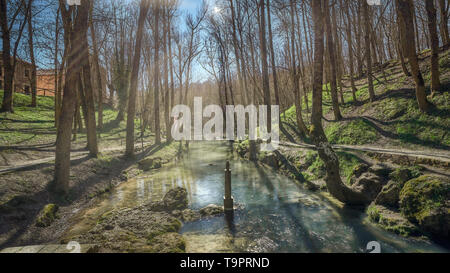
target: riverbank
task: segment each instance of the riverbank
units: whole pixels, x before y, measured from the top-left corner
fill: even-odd
[[[342,179],[348,186],[357,188],[373,201],[367,208],[366,222],[370,222],[388,231],[407,237],[426,237],[439,242],[445,241],[449,239],[450,221],[450,175],[443,169],[430,169],[413,161],[403,161],[393,157],[388,160],[379,161],[377,155],[369,153],[348,154],[344,152],[338,152],[342,173]],[[316,152],[282,147],[274,152],[258,152],[258,163],[269,167],[276,171],[293,179],[310,189],[324,193],[328,192],[324,180],[326,171]],[[247,140],[234,145],[237,152],[242,158],[248,159],[249,151],[249,144]],[[331,198],[336,204],[340,202]]]
[[[1,186],[4,193],[0,207],[0,217],[2,224],[0,228],[0,249],[8,247],[39,244],[60,243],[60,239],[69,227],[73,225],[76,217],[80,212],[95,206],[103,199],[107,197],[118,185],[143,173],[140,163],[144,159],[156,156],[162,160],[162,164],[174,159],[179,153],[179,145],[176,143],[156,145],[147,145],[136,149],[136,156],[132,158],[125,158],[121,150],[106,152],[102,153],[98,158],[92,158],[87,155],[72,161],[71,172],[70,190],[68,195],[64,197],[55,194],[49,189],[53,178],[53,163],[35,166],[19,172],[6,173],[1,175]]]

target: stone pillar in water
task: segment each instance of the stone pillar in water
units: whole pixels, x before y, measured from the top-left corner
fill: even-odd
[[[233,210],[233,199],[231,193],[232,192],[231,185],[231,175],[230,164],[228,160],[226,164],[225,175],[225,189],[224,204],[224,208],[225,212],[232,212]]]

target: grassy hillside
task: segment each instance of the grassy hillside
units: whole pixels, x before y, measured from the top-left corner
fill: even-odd
[[[360,79],[356,82],[358,90],[356,94],[358,101],[353,103],[349,80],[344,80],[344,99],[346,103],[340,107],[344,118],[341,122],[335,122],[331,106],[331,98],[324,85],[323,105],[325,121],[324,126],[327,137],[333,144],[366,145],[389,147],[419,148],[450,149],[450,143],[450,96],[449,92],[450,80],[450,50],[440,54],[440,68],[443,91],[428,98],[438,108],[431,113],[427,114],[420,112],[416,102],[413,82],[403,74],[399,63],[395,59],[386,64],[384,76],[380,71],[376,71],[374,85],[377,99],[374,103],[369,103],[368,87],[366,79]],[[282,114],[282,119],[289,134],[298,141],[295,131],[295,105]],[[424,51],[420,56],[421,60],[421,69],[428,85],[430,77],[428,51]],[[308,123],[310,114],[304,110],[303,115]],[[311,102],[311,94],[309,94],[309,102]],[[305,102],[302,109],[306,109]]]
[[[419,109],[416,101],[413,81],[404,75],[398,60],[393,60],[386,64],[384,74],[380,71],[375,71],[374,87],[377,99],[370,104],[366,77],[356,80],[357,92],[357,103],[352,100],[351,87],[348,78],[343,80],[345,104],[340,106],[341,112],[344,117],[343,121],[335,122],[331,104],[331,98],[326,85],[324,85],[323,99],[324,125],[325,133],[332,144],[361,145],[385,148],[440,151],[450,149],[450,54],[450,50],[440,54],[440,65],[442,92],[431,95],[428,89],[428,98],[437,108],[430,113],[422,113]],[[306,179],[311,180],[322,179],[326,174],[324,165],[316,152],[312,151],[304,152],[300,151],[296,156],[296,164]],[[284,133],[281,138],[288,141],[309,142],[309,139],[299,139],[294,105],[281,115],[281,120],[284,125]],[[339,151],[341,175],[347,183],[355,167],[364,161],[353,153],[343,151]],[[428,88],[430,76],[429,63],[429,51],[424,51],[419,56],[421,60],[421,69]],[[305,121],[309,126],[310,113],[304,110],[303,115]],[[312,94],[309,94],[308,100],[311,105]],[[305,102],[303,101],[302,109],[307,109]]]

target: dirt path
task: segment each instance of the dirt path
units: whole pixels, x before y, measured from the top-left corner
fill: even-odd
[[[377,147],[366,146],[346,145],[332,145],[334,149],[340,150],[344,150],[364,152],[369,152],[381,154],[393,155],[413,157],[419,158],[423,158],[440,161],[446,163],[450,163],[450,152],[445,152],[423,151],[415,151],[403,149],[398,150],[396,149],[388,149]],[[297,149],[306,149],[315,150],[315,145],[307,144],[298,144],[290,142],[279,142],[279,146],[286,147]]]
[[[0,174],[2,174],[14,172],[44,164],[49,163],[55,160],[55,155],[50,157],[46,157],[41,159],[25,161],[19,161],[12,165],[0,169]],[[88,155],[90,151],[71,151],[71,161],[77,160],[82,158]],[[120,146],[116,146],[100,149],[100,152],[111,152],[120,151],[125,149],[124,145]],[[151,145],[151,141],[142,143],[135,144],[135,148],[139,148],[143,146],[147,147]]]

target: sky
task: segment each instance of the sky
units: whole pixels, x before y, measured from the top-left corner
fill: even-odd
[[[186,14],[190,13],[194,15],[202,3],[202,0],[180,0],[180,5],[179,9],[182,17],[180,19],[181,26],[179,27],[185,28],[185,20]],[[197,83],[198,81],[203,82],[209,78],[209,74],[195,61],[192,68],[192,80]],[[52,64],[53,61],[48,59],[44,56],[37,54],[40,59],[38,61],[38,66],[46,68],[47,64]],[[25,54],[26,53],[20,52],[19,54],[21,58],[26,58]],[[27,40],[24,38],[21,45],[25,45],[24,41]],[[2,50],[2,47],[0,43],[0,50]],[[212,2],[215,0],[206,0]],[[44,0],[38,0],[38,2],[43,1]]]
[[[188,13],[195,14],[201,5],[203,1],[201,0],[180,0],[180,8],[179,8],[183,15],[183,17]],[[202,67],[197,61],[194,61],[192,71],[192,81],[195,82],[203,82],[207,80],[210,76]],[[212,5],[211,3],[215,0],[207,0],[210,4],[208,5]],[[184,18],[182,18],[182,22],[184,25]]]
[[[183,10],[187,11],[194,14],[198,7],[202,2],[201,0],[181,0],[180,4],[180,8]]]

